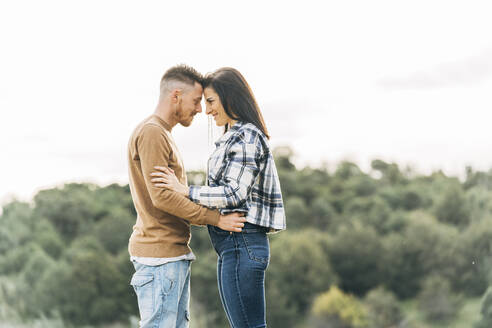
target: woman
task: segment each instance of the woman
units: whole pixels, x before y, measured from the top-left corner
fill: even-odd
[[[181,185],[170,169],[160,167],[160,172],[153,173],[155,186],[169,188],[186,196],[196,203],[212,208],[219,208],[222,214],[238,211],[245,213],[246,220],[242,232],[232,233],[213,226],[208,226],[211,241],[218,255],[218,284],[220,296],[231,327],[266,327],[264,278],[270,255],[269,242],[266,233],[285,229],[285,215],[277,170],[267,141],[269,137],[263,118],[249,85],[238,71],[232,68],[222,68],[207,76],[204,85],[204,95],[206,103],[206,113],[213,116],[217,126],[225,126],[225,133],[216,143],[216,148],[209,160],[208,186],[189,186]]]

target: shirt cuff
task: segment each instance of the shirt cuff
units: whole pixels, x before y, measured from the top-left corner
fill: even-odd
[[[189,192],[188,196],[190,200],[196,203],[198,203],[200,192],[200,188],[199,186],[195,186],[191,185],[193,186],[189,186]]]

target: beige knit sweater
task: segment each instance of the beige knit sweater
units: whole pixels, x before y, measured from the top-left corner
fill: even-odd
[[[128,147],[128,158],[130,187],[133,200],[137,213],[137,217],[129,243],[129,252],[131,256],[146,257],[174,257],[186,254],[191,251],[189,246],[190,236],[190,224],[202,225],[209,224],[216,225],[219,219],[219,212],[201,206],[194,203],[187,198],[175,192],[166,189],[154,187],[151,181],[151,174],[154,170],[154,166],[167,166],[173,170],[181,183],[187,184],[186,176],[180,156],[171,134],[171,127],[156,115],[152,115],[137,126],[130,139]]]

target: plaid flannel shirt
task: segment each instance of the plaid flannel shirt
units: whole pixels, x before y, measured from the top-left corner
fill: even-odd
[[[208,208],[219,208],[222,214],[239,211],[246,213],[246,220],[251,223],[270,228],[270,231],[278,231],[286,228],[285,214],[279,180],[274,160],[265,135],[252,123],[237,122],[215,143],[216,147],[209,160],[209,173],[208,178],[209,186],[189,186],[189,199]]]

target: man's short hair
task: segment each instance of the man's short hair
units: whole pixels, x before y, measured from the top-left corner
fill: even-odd
[[[195,82],[200,83],[198,84],[203,85],[203,75],[193,68],[184,64],[180,64],[170,68],[165,73],[161,79],[160,86],[160,90],[161,94],[167,92],[171,91],[170,85],[172,85],[180,84],[185,84],[189,86],[193,87]]]

